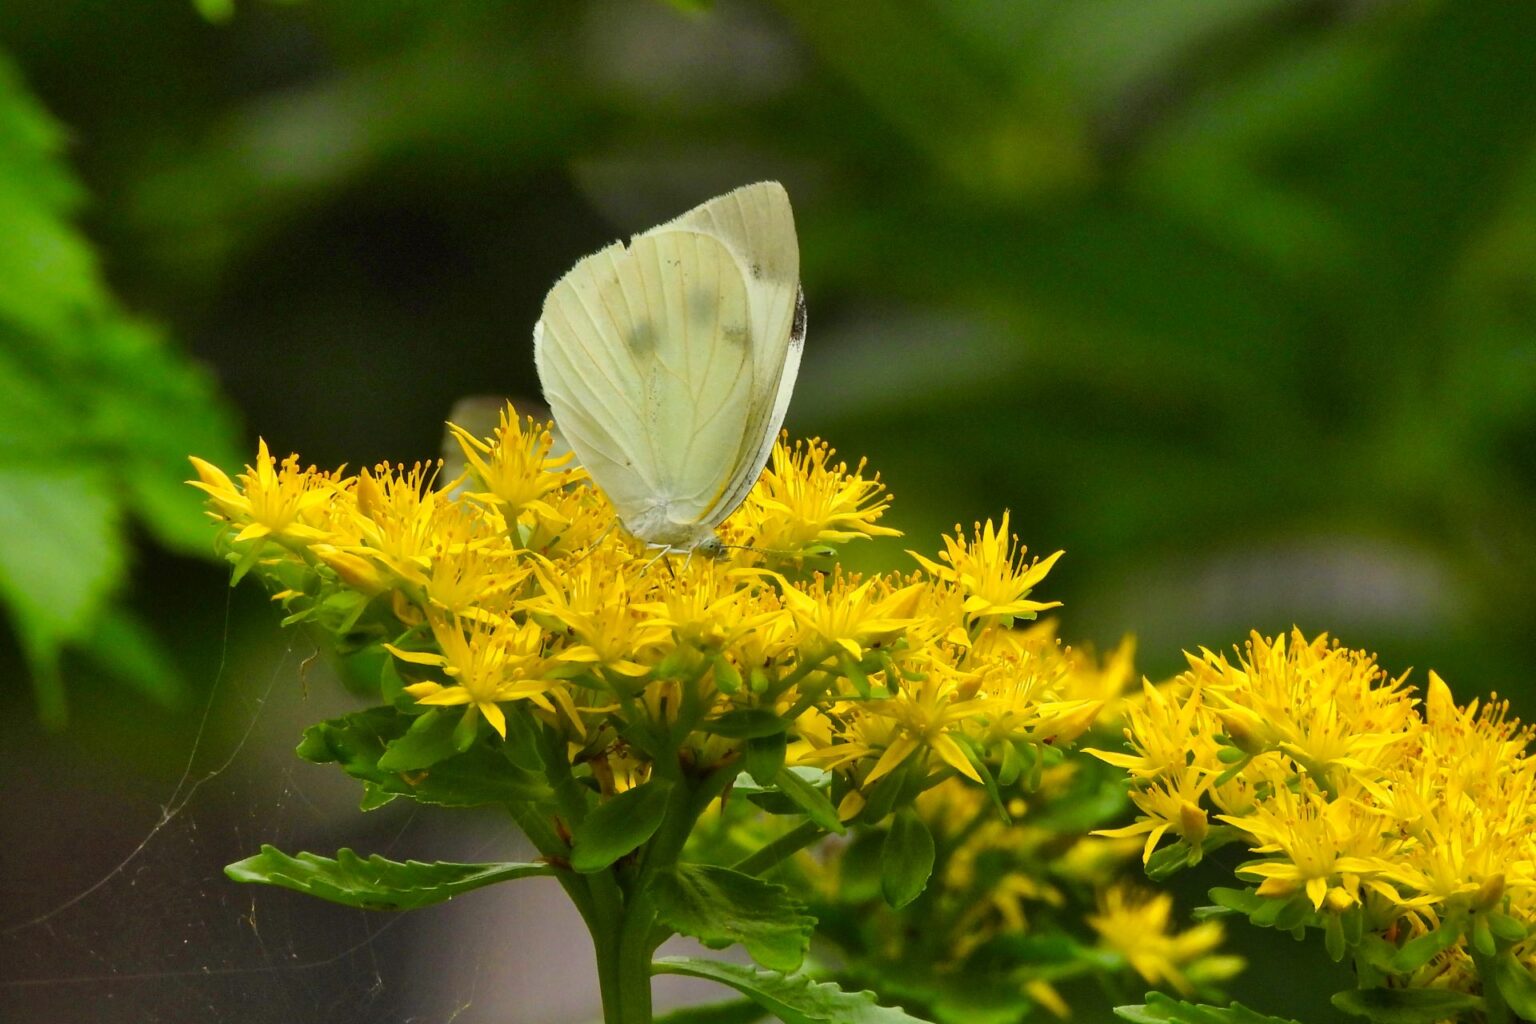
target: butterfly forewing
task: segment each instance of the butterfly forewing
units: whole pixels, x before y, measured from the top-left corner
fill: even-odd
[[[692,232],[676,231],[637,238],[628,250],[616,245],[584,260],[550,291],[536,344],[536,357],[554,415],[583,463],[631,530],[649,510],[662,506],[669,521],[695,523],[717,502],[739,459],[745,429],[752,412],[753,369],[747,293],[733,257],[716,238]]]
[[[762,183],[735,190],[633,239],[629,248],[615,244],[583,260],[550,291],[535,337],[536,363],[555,417],[575,451],[631,531],[647,542],[688,545],[697,542],[735,509],[760,474],[782,420],[799,361],[804,316],[797,316],[798,254],[788,197],[777,183]]]

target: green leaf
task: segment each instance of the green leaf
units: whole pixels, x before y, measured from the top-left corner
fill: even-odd
[[[87,468],[11,467],[0,465],[0,598],[9,606],[19,640],[34,671],[49,686],[62,647],[88,634],[124,570],[125,554],[117,504],[105,477]],[[44,718],[58,723],[63,717],[62,690],[38,692]]]
[[[723,867],[691,863],[660,873],[653,880],[651,889],[660,922],[717,950],[739,942],[759,964],[774,970],[790,972],[800,968],[816,919],[803,913],[804,908],[785,887]]]
[[[349,906],[372,910],[406,910],[446,901],[463,892],[511,879],[554,874],[554,869],[545,864],[519,863],[466,864],[445,862],[392,861],[375,854],[364,859],[347,848],[339,851],[335,860],[304,852],[293,858],[269,845],[263,845],[261,853],[225,867],[225,874],[234,881],[276,885]]]
[[[912,902],[925,889],[935,862],[935,844],[931,833],[926,825],[911,808],[905,808],[896,814],[886,834],[881,853],[881,890],[886,902],[894,908],[901,908]]]
[[[698,727],[701,731],[727,737],[749,739],[783,734],[790,724],[769,708],[739,708],[727,712],[718,718],[701,721]]]
[[[1135,1024],[1298,1024],[1292,1020],[1261,1014],[1235,1002],[1225,1007],[1192,1003],[1174,999],[1161,993],[1148,992],[1145,1004],[1119,1006],[1114,1009],[1116,1015]]]
[[[235,12],[235,5],[234,0],[192,0],[193,4],[201,16],[206,20],[212,23],[221,24],[228,22],[233,16]]]
[[[1147,877],[1155,881],[1164,881],[1180,870],[1198,864],[1205,855],[1234,841],[1236,837],[1234,830],[1223,825],[1210,829],[1201,845],[1195,849],[1182,839],[1170,846],[1164,847],[1154,852],[1144,868]]]
[[[390,707],[379,707],[321,723],[307,729],[296,751],[301,758],[316,763],[338,763],[347,774],[366,783],[364,809],[372,809],[400,795],[425,803],[446,806],[474,806],[546,800],[552,793],[543,776],[519,768],[502,755],[491,738],[482,741],[466,752],[440,762],[423,772],[404,774],[384,770],[378,766],[388,743],[403,736],[414,719]]]
[[[784,766],[787,747],[787,735],[781,732],[772,735],[751,739],[747,743],[743,765],[745,772],[760,785],[770,785],[774,777]]]
[[[1269,901],[1250,890],[1243,890],[1221,887],[1216,887],[1209,891],[1210,898],[1220,907],[1245,915],[1252,915]]]
[[[643,784],[619,794],[596,808],[573,830],[571,866],[578,872],[589,873],[603,870],[650,839],[658,829],[666,813],[672,784],[663,780],[653,779]]]
[[[656,1017],[653,1024],[754,1024],[764,1019],[766,1012],[753,1001],[746,999],[733,999],[714,1003],[682,1007]]]
[[[1337,992],[1331,998],[1332,1005],[1350,1015],[1366,1017],[1381,1024],[1427,1024],[1454,1019],[1463,1012],[1481,1009],[1482,1000],[1473,996],[1441,989],[1399,989],[1371,988]]]
[[[783,768],[775,774],[773,781],[775,787],[812,821],[829,831],[842,834],[845,830],[831,802],[820,789],[808,782],[792,768]]]
[[[1527,936],[1528,932],[1527,926],[1515,918],[1497,911],[1486,911],[1484,915],[1493,934],[1501,940],[1507,943],[1513,943],[1521,941]]]
[[[122,607],[109,607],[97,619],[94,630],[85,640],[84,655],[103,671],[127,683],[144,695],[166,707],[177,707],[185,700],[188,690],[180,671],[167,655],[152,632],[139,616]]]
[[[1438,954],[1454,945],[1461,937],[1460,921],[1448,921],[1440,927],[1415,938],[1403,944],[1392,958],[1391,969],[1394,973],[1409,973],[1426,964]]]
[[[424,769],[460,753],[454,733],[463,714],[434,707],[413,719],[405,734],[389,742],[377,763],[380,770],[397,773]]]
[[[1536,1022],[1536,979],[1510,952],[1497,956],[1494,969],[1494,980],[1506,1003],[1523,1020]]]
[[[753,967],[689,957],[665,957],[653,962],[653,973],[672,974],[705,979],[736,989],[787,1024],[927,1024],[900,1009],[879,1005],[873,992],[848,992],[830,983],[819,983],[801,974],[787,975]]]

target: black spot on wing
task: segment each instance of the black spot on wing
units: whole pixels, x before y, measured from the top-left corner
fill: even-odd
[[[717,316],[718,302],[719,296],[717,292],[702,288],[696,287],[689,289],[687,296],[688,313],[692,321],[698,324],[713,324]]]
[[[722,325],[721,332],[722,339],[728,344],[737,348],[748,349],[750,340],[750,330],[748,325],[744,323],[730,323]]]
[[[797,288],[797,294],[790,335],[790,344],[799,345],[803,344],[805,338],[807,323],[806,303],[803,288]]]
[[[648,320],[639,320],[630,329],[626,340],[631,351],[634,355],[644,358],[651,356],[655,350],[657,342],[657,332],[654,324]]]

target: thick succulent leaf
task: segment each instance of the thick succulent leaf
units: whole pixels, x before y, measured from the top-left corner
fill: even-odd
[[[774,776],[775,788],[816,824],[832,832],[842,833],[844,828],[833,805],[821,789],[809,782],[792,768],[782,768]]]
[[[894,908],[904,907],[918,897],[926,887],[935,863],[935,846],[933,837],[927,826],[912,809],[906,808],[896,814],[886,834],[881,853],[881,883],[882,893],[887,903]]]
[[[642,785],[619,794],[596,808],[573,830],[571,862],[576,871],[587,873],[603,870],[650,839],[658,829],[666,813],[671,785],[661,780],[654,779]]]

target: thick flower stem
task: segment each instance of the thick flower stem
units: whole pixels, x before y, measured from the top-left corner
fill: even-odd
[[[1467,950],[1481,980],[1483,1004],[1483,1016],[1486,1024],[1512,1024],[1514,1017],[1496,982],[1496,957],[1488,956],[1477,949],[1473,943],[1468,942]]]
[[[653,1020],[651,959],[657,945],[670,933],[657,927],[655,906],[649,888],[658,873],[675,868],[687,839],[704,810],[734,776],[734,769],[722,769],[703,779],[680,777],[673,784],[669,805],[658,830],[640,851],[632,865],[589,876],[593,897],[599,910],[592,933],[598,960],[600,987],[604,1003],[604,1024],[649,1024]]]
[[[645,951],[637,961],[633,952],[627,949],[624,940],[628,927],[626,911],[621,902],[604,892],[597,901],[602,909],[591,932],[596,955],[604,1024],[651,1024],[653,1017],[651,997],[649,951]]]

